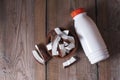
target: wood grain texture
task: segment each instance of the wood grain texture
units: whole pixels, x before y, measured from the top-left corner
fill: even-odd
[[[3,80],[4,80],[4,71],[3,67],[5,66],[5,62],[4,58],[5,48],[3,47],[5,47],[4,43],[4,39],[5,27],[4,28],[5,24],[4,21],[5,23],[5,15],[6,17],[4,7],[4,1],[0,1],[0,79]],[[4,13],[1,13],[2,12]]]
[[[44,43],[46,42],[46,0],[35,0],[35,9],[34,7],[35,11],[34,9],[35,13],[35,44]],[[34,80],[45,80],[46,78],[46,72],[45,74],[46,70],[46,65],[42,65],[37,62],[36,61],[36,65],[35,69],[36,67],[35,76],[36,74],[36,79]]]
[[[34,41],[34,33],[33,14],[33,4],[32,6],[33,0],[1,0],[2,4],[1,8],[3,8],[2,12],[0,16],[4,16],[2,17],[0,22],[2,22],[3,26],[0,26],[0,29],[2,29],[2,34],[0,35],[4,35],[1,37],[5,40],[3,42],[1,39],[3,45],[1,46],[4,46],[2,50],[4,50],[4,54],[2,62],[2,71],[0,68],[0,73],[4,74],[2,76],[2,78],[0,75],[0,80],[34,80],[35,78],[34,74],[35,70],[35,68],[31,51],[33,49]]]
[[[109,0],[103,1],[105,0],[99,0],[101,1],[98,0],[97,5],[98,5],[97,8],[98,6],[97,13],[97,20],[98,26],[108,47],[110,55],[110,58],[107,60],[103,62],[99,63],[99,80],[120,80],[120,75],[119,77],[120,73],[120,44],[119,46],[120,42],[120,21],[119,23],[120,19],[120,7],[119,9],[120,4],[120,0]]]
[[[120,18],[120,0],[0,0],[0,80],[120,80],[120,44],[119,46],[120,40],[120,22],[119,24]],[[66,28],[67,26],[72,27],[72,28],[69,29],[73,29],[73,25],[73,21],[70,15],[71,10],[80,7],[84,7],[86,10],[88,15],[96,22],[101,33],[108,47],[110,54],[110,58],[98,64],[91,65],[88,60],[83,51],[80,44],[79,45],[79,50],[77,50],[76,54],[74,54],[81,58],[78,62],[71,66],[65,69],[63,69],[62,64],[64,61],[68,59],[68,58],[61,59],[57,58],[54,58],[47,63],[46,65],[42,65],[40,64],[33,58],[32,53],[35,44],[44,43],[45,43],[46,39],[46,35],[50,30],[55,28],[56,27],[62,27]]]
[[[91,65],[85,55],[81,48],[80,46],[80,49],[77,55],[82,59],[73,65],[65,69],[63,69],[62,64],[64,61],[68,59],[69,58],[63,59],[54,58],[48,63],[47,68],[47,80],[97,80],[97,66],[95,65]],[[72,22],[72,17],[71,19],[70,13],[72,8],[77,7],[75,8],[83,7],[87,9],[88,13],[90,16],[91,17],[95,20],[96,19],[95,10],[95,2],[93,1],[87,1],[73,0],[76,2],[74,2],[76,6],[71,6],[70,1],[71,0],[51,0],[47,1],[47,27],[48,31],[56,27],[66,27],[65,25],[69,24],[68,23]],[[73,25],[72,26],[73,28]]]

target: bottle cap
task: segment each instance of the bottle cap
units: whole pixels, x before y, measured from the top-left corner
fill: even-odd
[[[73,11],[72,12],[71,14],[72,18],[81,13],[85,12],[85,9],[83,8],[79,8]]]

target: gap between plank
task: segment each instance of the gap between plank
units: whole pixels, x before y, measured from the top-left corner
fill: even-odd
[[[48,11],[47,6],[47,0],[45,0],[46,4],[45,5],[46,9],[45,7],[45,28],[46,26],[45,31],[46,34],[45,34],[47,38],[47,30],[48,32],[47,28],[48,24],[47,23],[47,18],[48,20],[47,15],[47,9]],[[47,79],[48,69],[47,71],[48,67],[47,69],[47,62],[45,65],[45,80],[47,80]]]
[[[97,21],[98,18],[97,16],[98,14],[98,9],[97,5],[98,7],[97,2],[99,1],[95,0],[95,20],[97,22],[95,22],[97,26],[98,22],[97,24],[98,19]],[[96,64],[97,70],[97,80],[99,80],[99,64],[98,63]]]

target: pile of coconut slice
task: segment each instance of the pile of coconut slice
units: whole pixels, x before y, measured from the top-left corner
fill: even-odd
[[[50,51],[52,56],[57,56],[64,57],[70,53],[72,49],[73,50],[75,47],[75,40],[73,36],[69,35],[69,30],[63,30],[63,31],[59,28],[55,28],[54,30],[56,34],[54,37],[55,37],[54,40],[49,42],[46,46],[47,50]]]
[[[51,35],[52,39],[48,40],[48,44],[47,45],[43,45],[39,44],[40,45],[35,45],[35,50],[32,51],[34,57],[39,63],[44,64],[45,64],[45,62],[49,61],[52,57],[53,56],[58,56],[62,58],[70,54],[71,54],[72,51],[75,47],[75,40],[73,36],[71,35],[69,30],[63,30],[63,31],[59,28],[55,28]],[[77,59],[74,55],[73,57],[72,57],[64,62],[63,63],[63,68],[65,68],[69,66],[78,60]],[[54,33],[56,34],[53,34]]]

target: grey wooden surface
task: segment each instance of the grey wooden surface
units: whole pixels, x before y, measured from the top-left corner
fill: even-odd
[[[120,0],[71,0],[73,4],[71,6],[71,4],[70,0],[0,0],[0,80],[120,80],[120,26]],[[34,49],[34,45],[40,43],[45,43],[47,33],[52,29],[56,27],[66,27],[69,23],[71,27],[73,27],[72,20],[70,13],[72,8],[84,7],[86,10],[88,15],[94,20],[98,27],[108,47],[110,55],[110,58],[104,61],[97,64],[92,65],[90,64],[81,47],[82,46],[79,46],[79,50],[75,53],[81,58],[78,62],[71,66],[65,69],[62,68],[62,62],[68,59],[69,58],[62,59],[54,58],[50,60],[47,64],[43,65],[40,64],[35,61],[32,55],[32,50]]]

